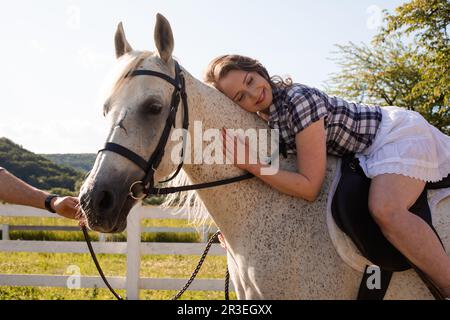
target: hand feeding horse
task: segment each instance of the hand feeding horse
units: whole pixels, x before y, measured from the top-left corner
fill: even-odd
[[[234,184],[196,191],[195,195],[197,203],[201,202],[226,238],[230,275],[239,299],[354,299],[358,291],[362,271],[343,260],[335,247],[336,241],[329,233],[329,198],[339,166],[339,159],[329,155],[326,177],[320,194],[315,202],[311,203],[280,193],[257,179],[247,180]],[[106,93],[104,101],[104,113],[111,123],[107,143],[126,147],[136,158],[147,159],[153,157],[165,132],[173,101],[175,84],[169,79],[177,79],[177,63],[172,56],[174,41],[170,24],[164,17],[158,14],[154,38],[157,50],[153,52],[133,50],[126,38],[121,23],[116,33],[115,43],[117,62],[111,88]],[[102,232],[120,232],[125,229],[127,215],[138,200],[129,193],[137,181],[142,181],[144,165],[138,166],[120,151],[108,149],[99,152],[93,168],[82,187],[80,195],[82,207],[90,228]],[[186,90],[186,103],[189,107],[189,134],[194,137],[194,121],[201,121],[203,129],[236,128],[267,129],[267,125],[256,116],[243,110],[218,91],[191,76],[185,69],[181,68]],[[200,183],[237,176],[243,172],[232,165],[185,163],[173,184]],[[417,275],[411,270],[394,274],[385,298],[396,299],[428,299],[432,297]],[[433,216],[436,228],[446,247],[450,248],[450,197],[433,205]],[[152,180],[158,181],[176,171],[178,165],[172,161],[172,150],[176,145],[176,141],[168,140],[156,167],[152,167]],[[280,160],[280,169],[296,171],[296,160],[294,154]],[[176,127],[182,128],[184,112],[177,112],[174,119]],[[140,73],[164,76],[129,76]],[[186,199],[187,207],[191,204],[191,192]],[[198,218],[198,212],[194,213],[194,218]]]

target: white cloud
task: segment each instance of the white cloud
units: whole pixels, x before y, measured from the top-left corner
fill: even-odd
[[[375,5],[371,5],[366,9],[366,13],[370,15],[367,19],[366,24],[368,29],[373,30],[374,30],[382,26],[383,20],[383,12],[382,10],[379,6]]]
[[[71,5],[66,8],[67,19],[66,24],[69,29],[76,31],[81,29],[81,10],[79,6],[75,5]]]
[[[46,52],[46,48],[44,44],[39,40],[35,39],[32,39],[29,44],[31,48],[38,52],[38,53],[43,54]]]
[[[114,60],[111,55],[107,55],[96,51],[89,48],[83,48],[77,51],[77,55],[78,61],[84,68],[96,70],[109,66],[113,64]]]

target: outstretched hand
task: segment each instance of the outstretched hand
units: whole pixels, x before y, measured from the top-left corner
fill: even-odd
[[[79,199],[75,197],[58,197],[53,200],[52,205],[57,214],[64,217],[69,219],[78,220],[81,225],[85,223],[81,208],[79,203]]]
[[[265,113],[258,111],[257,114],[260,118],[267,122],[269,121],[269,115],[268,115]]]

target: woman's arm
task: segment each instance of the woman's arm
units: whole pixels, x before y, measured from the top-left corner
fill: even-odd
[[[326,168],[326,136],[324,126],[324,119],[322,118],[309,126],[296,135],[297,157],[297,162],[298,172],[293,172],[282,170],[273,175],[261,175],[261,169],[268,165],[258,164],[235,164],[240,168],[248,171],[276,189],[286,194],[304,199],[308,201],[314,201],[317,197],[320,191],[325,176]]]
[[[281,170],[275,175],[260,175],[262,164],[250,166],[249,171],[257,176],[262,180],[283,193],[302,198],[308,201],[314,201],[320,192],[321,187],[325,176],[326,168],[326,138],[324,126],[324,119],[322,118],[305,129],[296,135],[297,163],[298,173]]]
[[[279,170],[276,174],[272,175],[263,175],[259,174],[259,168],[255,168],[254,170],[248,170],[263,181],[283,193],[306,200],[311,202],[315,201],[317,195],[315,191],[314,187],[309,179],[305,176],[301,174],[293,172],[283,170]]]

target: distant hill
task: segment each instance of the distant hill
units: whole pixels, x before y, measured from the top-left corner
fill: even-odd
[[[96,154],[40,154],[44,157],[59,165],[68,166],[78,170],[86,173],[86,172],[90,171],[94,164],[96,158]]]
[[[0,166],[6,169],[16,176],[35,187],[46,190],[54,188],[62,188],[75,191],[75,186],[77,181],[83,179],[84,173],[80,171],[67,166],[59,165],[42,156],[33,153],[25,149],[6,138],[0,138]]]

